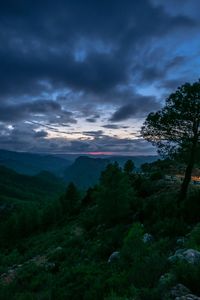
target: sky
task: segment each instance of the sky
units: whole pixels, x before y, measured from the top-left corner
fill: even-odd
[[[157,150],[141,138],[140,129],[148,113],[159,110],[163,106],[168,95],[186,82],[193,82],[199,80],[200,62],[200,0],[194,0],[83,0],[9,0],[0,2],[0,148],[9,150],[44,153],[78,153],[132,155],[148,155],[155,154]]]

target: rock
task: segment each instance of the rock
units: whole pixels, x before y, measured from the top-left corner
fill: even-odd
[[[143,237],[143,242],[145,243],[149,243],[153,241],[153,236],[151,234],[147,233],[145,233]]]
[[[82,236],[84,232],[83,228],[79,226],[75,226],[71,231],[71,234],[77,237],[78,237]]]
[[[16,277],[16,273],[17,273],[16,269],[12,269],[10,268],[7,273],[5,273],[1,274],[0,279],[2,283],[7,285],[8,284],[12,283]]]
[[[176,298],[176,300],[180,300],[178,299],[183,300],[200,300],[200,297],[197,296],[192,294],[187,294],[189,295],[183,296],[180,298]]]
[[[47,260],[47,259],[46,255],[38,255],[29,260],[29,262],[31,262],[35,263],[36,266],[44,266],[46,264]]]
[[[120,252],[118,251],[114,251],[116,252],[113,252],[110,256],[108,260],[108,263],[111,263],[115,261],[119,260],[120,256]]]
[[[192,249],[189,249],[187,250],[183,253],[184,257],[188,263],[195,264],[199,264],[200,262],[200,252],[196,250]]]
[[[180,300],[200,300],[200,297],[199,297],[195,295],[191,294],[191,292],[188,288],[181,284],[177,284],[176,286],[171,289],[170,293],[171,299]]]
[[[8,284],[12,283],[15,278],[16,278],[18,270],[24,266],[29,264],[32,263],[39,267],[41,267],[45,269],[47,271],[54,272],[58,271],[58,264],[54,262],[49,262],[48,259],[47,255],[43,254],[45,255],[38,255],[26,261],[22,264],[15,264],[8,268],[7,272],[0,274],[0,284],[1,282],[4,284]],[[60,253],[63,248],[61,247],[56,247],[51,253],[51,254]]]
[[[180,237],[176,240],[176,244],[179,246],[184,246],[185,242],[186,242],[186,238],[184,237]]]
[[[181,284],[177,284],[176,286],[172,288],[170,293],[173,298],[184,296],[190,293],[190,290],[183,285]]]
[[[55,248],[50,250],[47,254],[47,256],[59,253],[63,251],[63,247],[59,246]]]
[[[180,249],[176,251],[174,255],[169,257],[168,260],[173,263],[174,263],[180,260],[183,261],[185,261],[191,264],[199,264],[200,262],[200,252],[196,250],[192,249]]]
[[[49,262],[45,263],[44,267],[46,271],[48,271],[52,272],[57,270],[57,266],[56,263],[52,262]]]
[[[166,273],[160,277],[159,282],[159,286],[162,288],[167,288],[173,285],[174,283],[175,285],[175,278],[174,274],[170,273]]]
[[[59,246],[57,247],[56,247],[54,251],[59,251],[63,250],[63,247]]]

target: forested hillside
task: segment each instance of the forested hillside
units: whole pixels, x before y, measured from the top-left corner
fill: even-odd
[[[42,172],[34,176],[30,176],[19,174],[12,170],[2,166],[0,166],[0,189],[1,193],[0,196],[1,202],[7,198],[14,198],[20,201],[21,200],[29,202],[29,201],[40,202],[50,201],[51,199],[55,199],[62,191],[64,188],[64,182],[52,174],[47,172]]]
[[[36,175],[41,172],[46,171],[51,173],[60,178],[66,183],[73,182],[80,187],[78,188],[84,189],[90,187],[98,182],[101,173],[105,167],[108,163],[117,161],[121,167],[129,159],[133,160],[135,166],[138,170],[140,168],[141,164],[153,162],[157,159],[157,156],[133,156],[129,157],[123,156],[119,156],[107,157],[103,156],[102,158],[87,156],[61,155],[46,155],[42,154],[17,152],[5,150],[0,150],[0,166],[4,166],[13,170],[20,174],[29,175]]]
[[[177,205],[180,182],[168,182],[161,176],[153,175],[162,171],[163,162],[158,162],[156,166],[150,164],[145,174],[135,174],[132,162],[128,161],[122,169],[117,163],[109,164],[101,174],[99,183],[83,193],[71,182],[59,196],[55,196],[54,200],[40,204],[36,201],[31,201],[26,208],[22,205],[20,209],[8,210],[1,220],[0,229],[0,299],[44,299],[103,300],[130,300],[134,299],[143,300],[176,299],[185,295],[186,299],[199,299],[200,293],[199,285],[200,267],[200,215],[200,191],[199,187],[190,186],[188,196],[181,205]],[[44,174],[38,177],[23,178],[24,186],[33,179],[33,187],[40,177],[40,192],[48,194],[53,188],[52,181]],[[7,172],[12,180],[17,175],[9,170],[4,170],[4,177]],[[34,190],[36,197],[39,190]]]
[[[72,163],[66,159],[58,157],[52,155],[48,155],[22,152],[17,152],[5,150],[0,150],[0,165],[2,165],[12,169],[21,174],[34,175],[42,171],[48,171],[58,176],[63,176],[63,173],[67,166],[68,166]]]
[[[72,182],[80,188],[85,189],[90,187],[98,182],[101,173],[109,163],[117,162],[122,168],[127,160],[131,160],[134,164],[135,169],[138,171],[140,170],[140,166],[145,163],[150,163],[155,161],[159,157],[155,156],[132,156],[128,157],[124,156],[116,156],[105,158],[97,158],[85,156],[80,156],[68,167],[66,169],[64,175],[64,179],[67,183]]]
[[[92,158],[85,156],[81,156],[76,159],[74,163],[65,170],[65,173],[64,178],[67,183],[72,182],[78,186],[79,188],[83,188],[84,189],[89,187],[97,183],[101,173],[105,168],[107,164],[108,165],[109,161],[108,159],[96,158]]]

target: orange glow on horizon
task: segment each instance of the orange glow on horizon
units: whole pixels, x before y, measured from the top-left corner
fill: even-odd
[[[115,153],[111,152],[87,152],[84,154],[93,155],[112,155]]]

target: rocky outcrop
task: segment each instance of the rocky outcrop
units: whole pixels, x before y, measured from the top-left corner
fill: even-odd
[[[110,256],[108,260],[108,263],[112,263],[118,261],[120,257],[120,252],[118,251],[114,251],[116,252],[113,252]]]
[[[2,282],[4,284],[8,284],[12,283],[14,279],[15,279],[19,270],[20,269],[24,266],[31,263],[35,264],[37,267],[41,267],[45,269],[46,271],[50,272],[54,272],[58,270],[58,266],[55,262],[49,261],[49,256],[51,256],[51,255],[62,251],[63,249],[62,247],[58,247],[47,251],[44,255],[38,255],[26,261],[22,264],[14,265],[8,268],[7,272],[4,273],[0,275],[0,282]]]
[[[176,263],[178,261],[184,261],[191,264],[200,264],[200,252],[196,250],[192,249],[180,249],[176,251],[174,255],[169,257],[168,260],[173,263]]]
[[[171,289],[170,294],[170,298],[176,300],[200,300],[200,297],[197,296],[192,294],[190,290],[188,288],[181,284],[177,284],[176,286]]]
[[[143,237],[143,242],[146,243],[151,243],[154,239],[152,235],[148,233],[145,233]]]
[[[177,246],[182,247],[184,247],[184,245],[187,239],[185,238],[187,237],[181,237],[177,238],[176,242]]]

